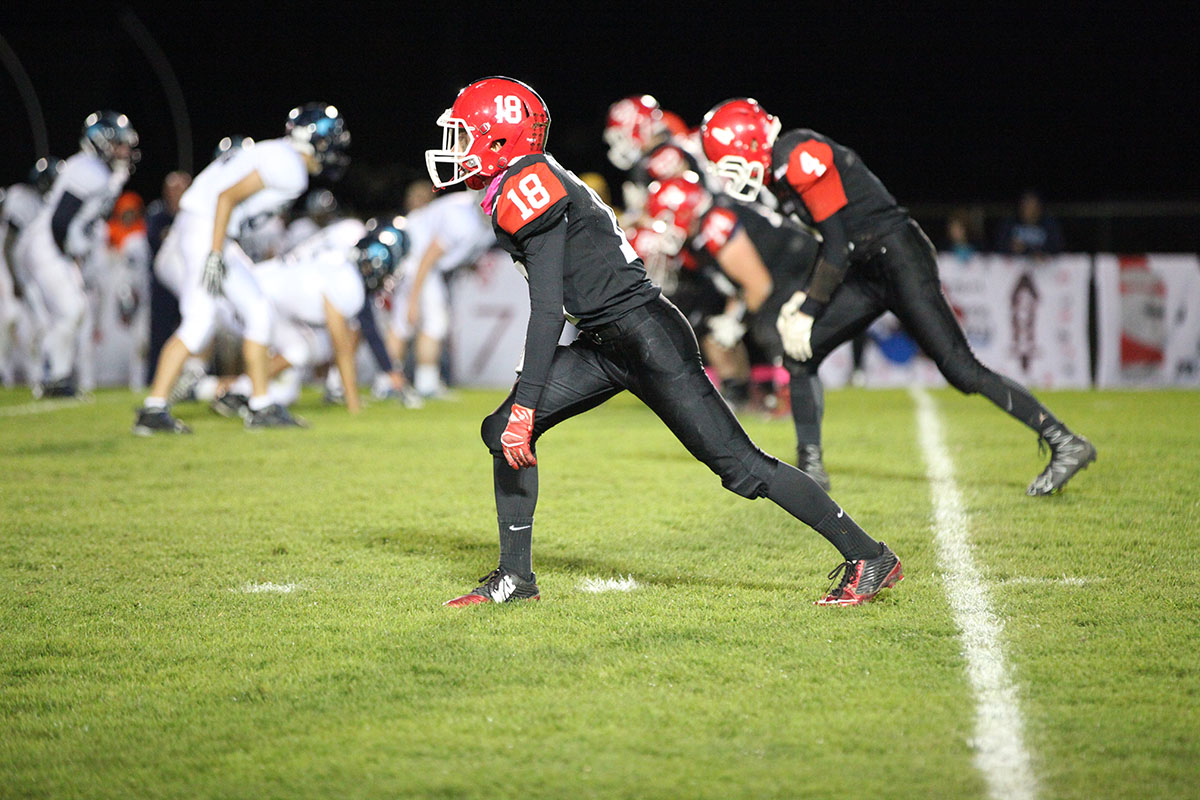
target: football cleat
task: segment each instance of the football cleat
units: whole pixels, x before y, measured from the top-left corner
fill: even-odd
[[[891,587],[904,578],[901,563],[895,554],[881,541],[882,552],[874,558],[845,561],[829,573],[828,577],[831,582],[831,588],[825,597],[814,604],[823,606],[840,606],[859,605],[870,601],[883,589]],[[835,588],[833,581],[838,581]]]
[[[39,398],[74,398],[79,396],[79,392],[73,380],[69,377],[47,382],[42,385]]]
[[[798,447],[798,467],[824,490],[827,494],[831,488],[831,480],[823,464],[823,455],[821,446],[816,444],[805,444]]]
[[[1050,447],[1051,457],[1049,464],[1034,480],[1027,489],[1027,495],[1032,496],[1050,495],[1059,492],[1074,475],[1096,460],[1097,454],[1096,448],[1086,438],[1070,432],[1060,425],[1055,425],[1050,427],[1039,441],[1039,446],[1043,442]]]
[[[308,426],[303,420],[293,417],[285,407],[278,404],[272,404],[257,411],[251,411],[245,419],[244,425],[246,429],[253,430],[268,428],[280,428],[293,427],[304,428]]]
[[[230,391],[216,397],[210,404],[210,410],[224,417],[229,418],[239,417],[245,419],[250,414],[248,397]]]
[[[540,591],[536,583],[536,575],[531,576],[531,580],[526,580],[514,573],[497,568],[487,575],[479,579],[481,585],[469,593],[452,599],[442,604],[446,606],[460,607],[483,603],[501,603],[522,600],[540,600]]]
[[[132,430],[135,435],[142,436],[151,436],[158,433],[181,434],[189,434],[193,431],[185,424],[172,416],[166,408],[151,408],[143,407],[138,410],[138,415]]]

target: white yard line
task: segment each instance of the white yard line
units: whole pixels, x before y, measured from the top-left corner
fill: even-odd
[[[586,578],[581,582],[579,589],[584,592],[593,593],[600,593],[614,591],[632,591],[640,586],[630,575],[616,579],[606,578]]]
[[[62,399],[52,399],[17,405],[0,407],[0,417],[12,417],[39,414],[66,408],[90,404],[95,401],[89,398],[85,399],[66,398]]]
[[[996,800],[1025,800],[1037,797],[1037,784],[1023,732],[1024,726],[1018,699],[1002,647],[1003,622],[993,610],[987,586],[975,564],[970,539],[970,519],[954,476],[954,465],[944,443],[941,422],[931,396],[922,388],[910,390],[916,404],[919,437],[932,489],[935,538],[948,599],[961,634],[968,675],[976,700],[975,762],[986,781],[989,795]]]

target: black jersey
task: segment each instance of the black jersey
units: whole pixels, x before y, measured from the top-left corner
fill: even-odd
[[[818,224],[845,208],[841,216],[850,242],[858,253],[869,253],[871,243],[909,221],[909,216],[877,177],[867,168],[856,152],[812,130],[798,129],[782,134],[774,145],[772,155],[772,186],[782,205],[807,224]]]
[[[809,278],[817,257],[820,246],[817,236],[806,226],[758,203],[743,202],[724,195],[715,196],[713,205],[701,219],[698,232],[690,242],[692,248],[713,257],[741,230],[745,231],[771,275],[773,283],[778,286],[804,282]]]
[[[639,257],[628,243],[612,212],[590,188],[547,153],[523,157],[492,181],[485,200],[499,244],[516,260],[530,284],[531,313],[526,342],[525,365],[518,389],[518,404],[535,407],[563,325],[564,312],[582,330],[596,329],[617,320],[661,295],[661,289],[649,280]]]
[[[806,226],[758,203],[742,202],[726,196],[716,196],[712,206],[701,219],[698,232],[689,243],[693,249],[715,260],[719,252],[739,231],[744,230],[771,276],[772,292],[755,314],[750,326],[756,340],[770,349],[776,344],[775,319],[783,305],[795,291],[803,289],[810,279],[820,251],[820,243],[815,233]]]

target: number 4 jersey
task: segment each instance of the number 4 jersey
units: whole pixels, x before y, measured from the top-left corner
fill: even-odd
[[[627,241],[612,212],[589,187],[547,153],[523,156],[490,183],[483,206],[490,213],[498,242],[518,262],[530,282],[531,310],[537,314],[539,304],[559,302],[569,318],[584,330],[602,326],[657,298],[662,291],[648,279],[642,262]],[[543,258],[542,239],[564,221],[566,238],[562,258]]]

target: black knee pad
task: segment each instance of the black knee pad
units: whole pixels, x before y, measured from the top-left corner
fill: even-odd
[[[719,473],[724,488],[741,496],[750,499],[766,496],[769,485],[779,461],[754,445],[749,451],[737,457],[732,457],[722,460]]]
[[[481,438],[493,455],[502,456],[503,452],[501,442],[501,437],[508,423],[507,417],[497,412],[484,418],[481,427]]]

